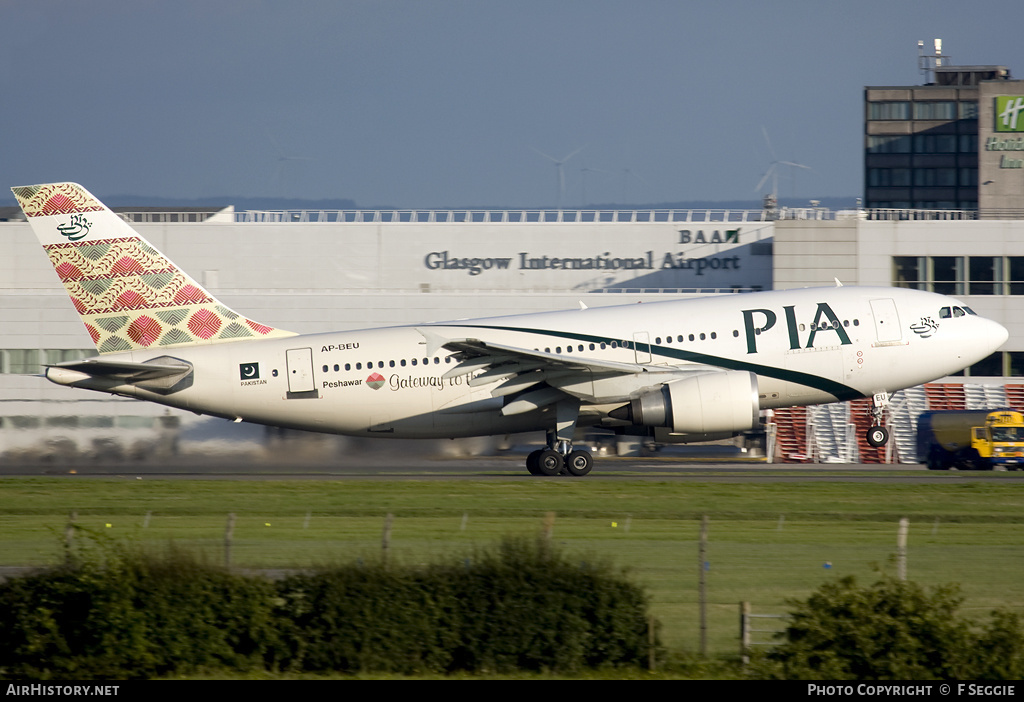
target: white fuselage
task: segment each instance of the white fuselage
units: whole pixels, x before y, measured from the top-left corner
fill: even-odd
[[[746,370],[756,374],[760,409],[853,399],[921,384],[956,372],[994,352],[1007,339],[1004,327],[973,314],[942,315],[941,310],[962,309],[962,302],[937,294],[897,288],[834,287],[728,295],[686,300],[456,321],[448,323],[293,336],[286,338],[140,350],[102,356],[139,363],[166,356],[190,363],[194,370],[189,385],[168,395],[129,385],[103,389],[188,410],[238,420],[322,432],[402,438],[457,437],[546,429],[552,421],[540,410],[505,416],[500,410],[507,398],[491,395],[502,379],[473,384],[474,373],[442,377],[459,363],[453,352],[442,348],[430,353],[422,328],[450,338],[470,338],[574,359],[635,364],[647,369],[629,386],[633,394],[665,380],[658,375],[703,366],[710,370]],[[618,389],[610,394],[605,385],[587,380],[570,388],[583,404],[582,414],[597,413],[629,399]],[[51,368],[47,376],[56,383],[86,386],[80,373]]]

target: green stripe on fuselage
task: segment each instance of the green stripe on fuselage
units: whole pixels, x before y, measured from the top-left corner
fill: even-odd
[[[685,361],[733,370],[745,370],[760,375],[814,388],[833,395],[841,401],[863,398],[864,394],[846,385],[833,380],[812,374],[737,360],[652,344],[646,344],[655,354]],[[617,338],[545,329],[482,325],[442,325],[460,328],[471,328],[530,333],[592,343],[626,343],[631,348],[635,347],[636,342]]]

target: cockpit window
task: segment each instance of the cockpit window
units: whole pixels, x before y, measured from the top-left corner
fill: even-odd
[[[974,311],[967,307],[951,306],[953,307],[944,307],[940,309],[940,318],[945,319],[953,317],[961,317],[967,315],[976,315]]]
[[[977,313],[975,312],[970,308],[965,306],[964,308],[963,308],[968,315],[973,315],[977,316]]]

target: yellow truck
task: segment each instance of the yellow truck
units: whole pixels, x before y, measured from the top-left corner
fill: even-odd
[[[994,409],[958,411],[935,411],[922,413],[918,418],[917,439],[917,460],[924,462],[931,470],[945,470],[953,467],[961,469],[988,470],[999,468],[1014,470],[1024,468],[1024,414],[1013,410]]]

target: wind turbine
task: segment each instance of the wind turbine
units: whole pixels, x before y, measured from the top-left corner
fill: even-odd
[[[581,206],[585,207],[588,203],[587,200],[586,179],[588,173],[599,173],[610,174],[610,172],[602,169],[584,167],[580,169],[581,179]]]
[[[778,171],[780,166],[789,166],[791,169],[800,168],[813,172],[813,170],[808,166],[794,162],[778,160],[767,133],[766,129],[762,125],[762,130],[766,144],[772,159],[768,168],[755,188],[755,191],[760,191],[770,177],[772,181],[772,187],[770,195],[773,206],[777,205],[778,191],[777,185],[778,177]],[[791,179],[795,179],[791,172]]]
[[[623,192],[622,203],[624,207],[629,203],[628,192],[629,179],[631,176],[639,181],[642,185],[647,185],[647,181],[634,171],[628,168],[623,168]]]
[[[279,196],[293,195],[289,193],[280,192],[283,188],[284,184],[285,172],[286,163],[290,161],[308,161],[315,160],[311,157],[295,156],[286,155],[273,137],[269,129],[267,129],[266,134],[278,156],[278,165],[276,173],[276,177],[275,188],[279,191]]]
[[[557,180],[557,205],[556,209],[561,210],[565,192],[565,183],[563,165],[570,159],[585,148],[585,144],[561,159],[557,159],[545,153],[534,147],[530,147],[537,153],[553,162],[556,168]]]

